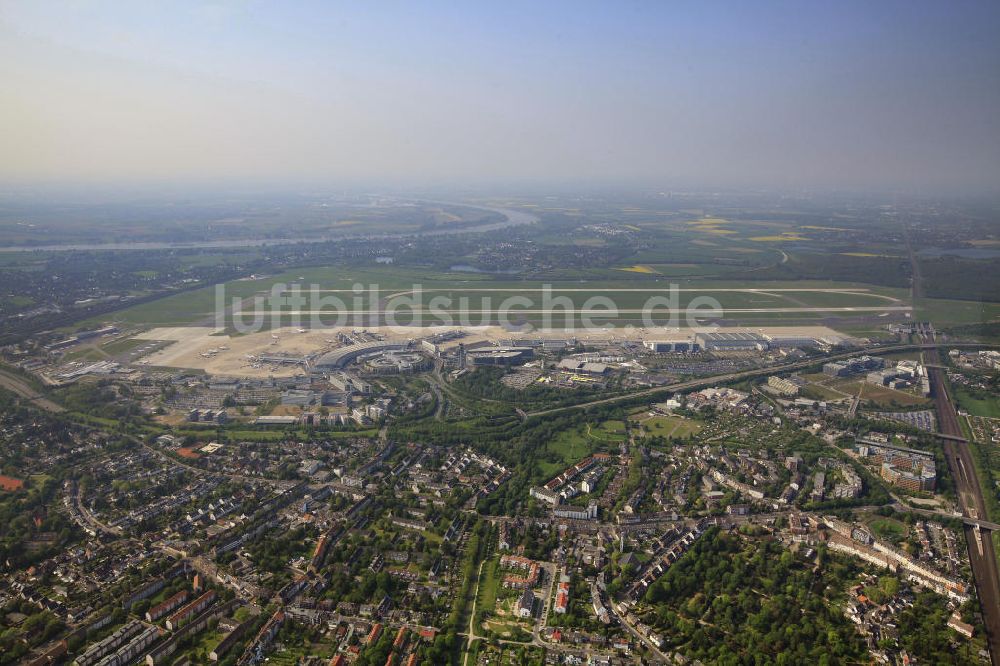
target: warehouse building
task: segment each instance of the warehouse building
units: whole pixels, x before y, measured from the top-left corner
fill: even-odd
[[[590,362],[578,359],[564,359],[557,364],[557,369],[569,372],[597,375],[602,375],[607,374],[609,368],[606,364]]]
[[[689,340],[677,341],[655,340],[643,341],[643,346],[647,349],[655,353],[688,353],[700,351],[700,345],[696,342]]]
[[[883,368],[885,364],[885,360],[879,357],[863,356],[840,361],[837,361],[825,363],[823,367],[824,374],[835,377],[846,377],[864,372]]]
[[[767,382],[768,386],[780,395],[787,396],[796,396],[799,391],[799,385],[789,379],[778,376],[769,376]]]
[[[372,390],[371,384],[361,379],[347,374],[343,372],[334,372],[329,375],[328,380],[333,387],[341,391],[349,393],[357,393],[365,395],[370,394]]]
[[[766,351],[770,346],[768,341],[762,336],[754,333],[744,332],[712,332],[710,333],[700,333],[696,335],[696,342],[707,351]]]
[[[534,357],[533,349],[528,347],[496,347],[471,350],[465,351],[465,365],[470,366],[501,366],[520,365]]]
[[[782,334],[766,333],[762,336],[768,343],[770,347],[775,349],[784,348],[793,348],[816,347],[822,343],[816,338],[811,336],[796,334]]]
[[[561,339],[563,338],[513,338],[500,340],[501,345],[513,347],[525,347],[540,348],[544,351],[551,352],[557,352],[566,348],[576,346],[577,342],[576,338]]]

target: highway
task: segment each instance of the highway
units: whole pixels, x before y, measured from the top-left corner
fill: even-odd
[[[64,411],[64,408],[38,392],[28,383],[22,378],[14,374],[0,369],[0,387],[8,390],[28,400],[47,411],[58,413]]]
[[[951,474],[954,479],[964,517],[982,520],[988,516],[968,442],[962,441],[963,435],[956,412],[947,390],[947,374],[940,366],[937,348],[924,351],[925,362],[932,365],[928,369],[941,432],[948,437],[940,438]],[[1000,666],[1000,579],[991,531],[981,523],[972,525],[966,523],[965,533],[975,585],[982,609],[987,641],[992,663],[996,666]]]

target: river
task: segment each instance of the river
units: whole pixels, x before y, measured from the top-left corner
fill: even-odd
[[[514,210],[452,202],[424,202],[417,202],[450,205],[497,213],[506,216],[506,221],[469,227],[438,229],[395,234],[364,234],[341,236],[320,236],[277,238],[257,238],[179,242],[152,241],[148,242],[82,243],[57,244],[26,246],[0,246],[0,252],[63,251],[157,250],[172,249],[219,249],[253,247],[365,239],[376,240],[388,240],[422,236],[453,235],[467,233],[482,233],[520,225],[538,222],[538,217],[529,213]]]

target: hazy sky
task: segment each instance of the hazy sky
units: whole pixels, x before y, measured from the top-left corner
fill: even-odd
[[[0,181],[240,181],[342,185],[358,184],[625,183],[669,187],[849,188],[1000,192],[1000,2],[845,2],[568,2],[495,0],[464,2],[209,2],[0,0]]]

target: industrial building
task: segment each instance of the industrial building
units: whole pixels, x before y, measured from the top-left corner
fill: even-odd
[[[459,339],[466,335],[465,331],[455,330],[451,330],[432,335],[420,340],[419,345],[421,350],[434,356],[440,356],[445,350],[441,344]]]
[[[898,376],[894,369],[882,369],[867,373],[865,382],[881,386],[886,386]]]
[[[681,353],[696,352],[700,350],[713,351],[758,351],[777,350],[812,347],[827,347],[842,344],[851,343],[851,339],[831,329],[821,326],[792,326],[790,327],[770,327],[751,329],[740,327],[721,329],[698,333],[692,336],[689,332],[666,333],[663,338],[646,340],[642,343],[645,348],[656,353]]]
[[[607,373],[609,368],[606,364],[600,363],[588,362],[578,359],[564,359],[557,364],[557,369],[570,372],[595,375],[603,375]]]
[[[763,337],[772,349],[815,347],[828,343],[826,341],[812,336],[792,333],[765,333]]]
[[[829,376],[836,377],[845,377],[869,371],[883,368],[885,364],[885,360],[879,357],[865,356],[840,361],[828,362],[823,365],[823,373]]]
[[[371,393],[372,387],[370,383],[342,372],[334,372],[329,375],[328,380],[331,385],[341,391],[348,393],[356,393],[364,395]]]
[[[107,326],[100,329],[86,331],[82,331],[68,338],[47,345],[43,348],[48,351],[53,351],[74,345],[85,340],[100,336],[113,334],[118,332],[118,328],[114,326]]]
[[[302,355],[286,353],[262,353],[257,358],[258,362],[280,365],[307,365],[308,359]]]
[[[767,351],[770,347],[769,342],[762,336],[754,333],[744,332],[712,332],[697,334],[695,339],[697,344],[707,351]]]
[[[465,351],[465,366],[502,366],[519,365],[533,358],[534,354],[533,349],[529,347],[491,347]]]
[[[915,361],[903,360],[894,367],[869,372],[866,376],[866,381],[873,384],[895,388],[903,388],[910,385],[912,381],[925,377],[926,373],[921,365]]]
[[[689,340],[677,341],[653,340],[647,340],[642,342],[645,348],[655,353],[688,353],[700,351],[700,346],[697,342]]]
[[[567,348],[576,346],[577,342],[575,338],[564,339],[560,338],[513,338],[499,341],[503,346],[540,348],[544,351],[552,352],[556,352]]]
[[[789,379],[778,376],[769,376],[767,382],[768,386],[780,395],[787,396],[797,396],[800,388],[799,385]]]
[[[292,388],[285,391],[281,396],[280,400],[282,405],[291,405],[305,407],[313,404],[318,400],[319,396],[313,391],[306,389],[296,389]]]

